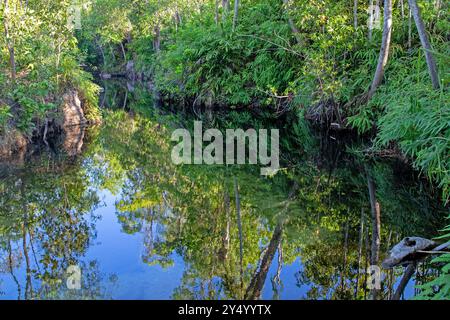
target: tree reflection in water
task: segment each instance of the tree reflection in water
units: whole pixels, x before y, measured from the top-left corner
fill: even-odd
[[[381,162],[366,163],[363,159],[348,155],[333,160],[333,169],[307,158],[272,178],[260,177],[258,168],[247,166],[236,167],[206,166],[174,166],[171,162],[170,126],[177,120],[173,117],[133,114],[120,111],[106,111],[103,127],[88,130],[82,154],[68,158],[45,155],[2,173],[0,187],[0,292],[15,292],[18,299],[113,299],[122,274],[107,274],[101,261],[85,259],[90,247],[95,245],[102,201],[99,194],[105,190],[114,196],[115,202],[114,210],[122,233],[143,236],[140,263],[152,268],[182,268],[182,275],[170,297],[176,299],[256,299],[260,298],[319,299],[369,299],[370,293],[365,284],[366,274],[359,271],[370,265],[372,225],[367,179],[368,173],[376,186],[376,196],[381,209],[381,244],[379,249],[380,261],[391,246],[405,235],[435,237],[443,213],[431,191],[396,164]],[[402,270],[386,271],[378,298],[389,299]],[[67,290],[66,269],[73,264],[82,268],[82,291]],[[415,281],[419,284],[434,271],[422,266],[423,270]],[[287,267],[296,269],[295,276],[286,276],[282,273]],[[177,256],[183,260],[182,266],[176,264]],[[243,227],[239,231],[238,216]]]

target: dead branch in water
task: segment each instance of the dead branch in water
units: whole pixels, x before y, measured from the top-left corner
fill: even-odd
[[[435,242],[427,239],[416,237],[409,237],[404,239],[390,250],[390,255],[383,263],[383,268],[392,268],[398,265],[402,264],[407,266],[405,272],[395,293],[391,300],[399,300],[401,297],[407,285],[414,274],[419,261],[424,259],[433,254],[437,254],[448,253],[448,251],[442,251],[450,247],[450,242],[445,243],[437,246]]]
[[[399,300],[403,293],[407,285],[414,274],[416,269],[416,263],[411,263],[407,267],[398,287],[394,295],[391,300]]]

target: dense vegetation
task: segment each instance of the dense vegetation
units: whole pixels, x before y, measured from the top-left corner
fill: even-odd
[[[108,192],[115,195],[112,205],[116,213],[113,217],[121,231],[137,239],[141,255],[134,261],[124,262],[134,268],[141,263],[149,270],[164,270],[173,276],[173,268],[180,267],[179,255],[186,265],[179,279],[172,279],[175,289],[169,292],[171,297],[177,299],[237,299],[257,297],[262,285],[251,285],[254,277],[268,277],[264,297],[283,298],[283,288],[295,285],[298,298],[315,299],[365,299],[369,297],[365,273],[361,271],[370,263],[369,233],[371,228],[367,198],[365,174],[345,160],[330,176],[328,168],[318,168],[313,162],[305,162],[303,167],[278,174],[268,183],[255,166],[232,167],[216,166],[175,166],[170,159],[171,147],[169,130],[163,124],[174,122],[173,116],[135,114],[132,118],[117,105],[117,109],[104,112],[103,126],[88,128],[85,151],[73,161],[51,157],[35,158],[26,169],[17,168],[15,173],[0,181],[0,258],[0,269],[15,275],[22,288],[17,295],[30,299],[76,298],[81,299],[110,299],[114,292],[109,281],[117,281],[115,288],[130,282],[130,275],[114,268],[114,277],[107,274],[111,269],[87,254],[91,246],[98,247],[100,228],[95,222],[109,218],[100,216],[104,206],[101,194]],[[432,236],[441,223],[444,213],[438,201],[428,194],[426,184],[417,183],[411,173],[399,168],[412,181],[399,185],[399,176],[388,163],[377,162],[369,169],[376,179],[383,215],[381,254],[405,235]],[[67,290],[63,279],[66,268],[73,264],[82,266],[83,284],[81,291]],[[395,289],[395,279],[401,276],[402,268],[387,270],[379,298],[390,299]],[[240,252],[234,185],[234,179],[238,182],[241,205],[243,253]],[[416,276],[416,283],[425,284],[437,270],[426,265],[427,272]],[[264,248],[279,248],[280,256],[263,259]],[[288,200],[292,190],[291,181],[298,181],[298,193],[295,199]],[[295,268],[295,277],[286,277],[285,265]],[[127,106],[134,111],[141,110],[140,99]],[[274,274],[261,266],[263,261],[267,265],[274,265],[278,271]],[[114,247],[113,260],[118,261],[123,253]],[[27,278],[21,277],[20,266],[30,271]],[[273,237],[280,228],[283,234],[282,239]],[[111,88],[107,88],[110,95],[121,96]],[[361,242],[361,227],[367,240]],[[133,291],[140,290],[132,283]],[[139,278],[138,283],[149,279]],[[297,263],[300,254],[302,264]]]
[[[57,113],[63,94],[72,88],[79,91],[88,120],[95,121],[100,117],[97,98],[99,87],[93,83],[91,73],[106,75],[119,75],[139,80],[151,81],[163,99],[179,108],[204,108],[221,117],[222,123],[234,126],[259,126],[261,122],[280,122],[290,137],[283,145],[295,155],[299,146],[305,147],[305,122],[340,131],[352,130],[364,139],[364,146],[354,152],[366,156],[406,156],[418,170],[441,190],[441,202],[448,203],[450,196],[450,171],[449,42],[448,4],[444,1],[406,0],[365,1],[323,0],[312,1],[300,0],[136,0],[130,1],[110,0],[80,1],[58,0],[3,0],[0,5],[0,71],[0,141],[4,144],[11,132],[18,132],[30,138],[41,134],[43,123]],[[433,297],[435,283],[448,289],[448,254],[437,261],[445,262],[443,277],[425,288],[424,295]],[[375,18],[368,10],[370,4],[381,6],[379,29]],[[67,24],[77,12],[81,13],[81,29]]]
[[[448,198],[449,178],[449,145],[448,70],[448,7],[442,1],[420,1],[420,13],[433,51],[424,51],[414,21],[410,16],[407,1],[387,1],[393,8],[389,57],[384,72],[384,79],[377,91],[369,90],[371,100],[361,98],[371,85],[376,68],[383,30],[382,16],[378,28],[371,30],[367,26],[369,1],[283,1],[277,0],[241,1],[234,13],[230,8],[230,1],[224,1],[219,5],[218,1],[135,1],[128,3],[101,0],[95,2],[83,21],[85,25],[80,37],[93,63],[110,72],[123,72],[128,61],[133,61],[137,72],[155,80],[158,89],[173,100],[226,108],[232,116],[236,109],[258,114],[259,117],[276,118],[287,111],[297,114],[300,122],[305,115],[359,130],[360,134],[371,133],[373,143],[368,146],[378,149],[392,148],[393,141],[403,153],[414,159],[415,166],[437,182],[444,192],[444,198]],[[428,73],[425,53],[430,53],[437,67],[438,83],[434,85]]]
[[[71,1],[30,1],[6,0],[0,4],[1,37],[0,42],[1,48],[0,71],[0,133],[5,136],[11,128],[16,128],[30,137],[34,130],[57,110],[58,106],[61,102],[61,95],[69,88],[75,88],[79,90],[83,98],[87,115],[90,120],[95,120],[98,116],[96,111],[98,87],[90,81],[92,77],[80,68],[79,52],[77,45],[77,41],[72,32],[67,26],[68,17],[70,13],[67,9]]]

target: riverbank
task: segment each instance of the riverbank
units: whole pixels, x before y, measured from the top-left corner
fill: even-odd
[[[61,105],[42,120],[37,118],[33,124],[34,129],[31,134],[27,135],[17,130],[12,123],[6,124],[4,128],[4,132],[0,135],[0,161],[5,162],[23,162],[26,154],[30,153],[34,150],[46,147],[48,151],[62,149],[70,156],[73,156],[81,153],[83,142],[85,126],[90,125],[97,125],[102,121],[98,119],[89,122],[86,117],[86,102],[80,99],[79,94],[76,90],[69,90],[63,95]]]
[[[367,18],[363,13],[344,1],[326,1],[320,4],[302,4],[295,1],[269,1],[239,6],[239,22],[234,26],[231,12],[227,9],[227,1],[216,7],[206,3],[196,6],[190,2],[181,7],[168,4],[176,13],[173,17],[160,7],[145,16],[140,9],[121,5],[96,3],[83,17],[92,29],[78,35],[81,45],[89,54],[88,64],[96,65],[107,74],[120,74],[131,79],[151,79],[162,99],[181,109],[205,109],[226,118],[224,122],[243,127],[257,126],[261,123],[278,122],[292,129],[289,134],[294,137],[300,131],[304,121],[311,121],[330,130],[352,130],[368,140],[363,149],[372,154],[397,156],[409,158],[416,169],[442,188],[443,202],[449,201],[450,165],[447,159],[450,152],[450,116],[446,53],[449,49],[447,38],[448,22],[440,19],[448,6],[433,7],[429,4],[422,4],[418,17],[429,36],[433,49],[431,54],[423,54],[423,35],[414,29],[415,21],[405,15],[404,7],[386,8],[384,21],[392,24],[393,31],[383,32],[384,27],[371,29],[361,21]],[[427,67],[431,58],[436,66],[434,72],[440,76],[437,86],[431,79]],[[107,29],[110,36],[100,36],[94,46],[92,35]],[[100,28],[95,29],[100,15],[104,18]],[[302,146],[304,137],[300,134],[297,138],[297,144]],[[114,27],[115,21],[122,21],[120,30]],[[112,14],[109,18],[103,17],[104,12]],[[287,124],[282,122],[287,118],[291,119]]]
[[[131,2],[104,0],[89,1],[75,8],[64,2],[6,0],[0,3],[0,48],[0,154],[6,158],[6,165],[19,163],[17,174],[24,168],[24,176],[7,175],[10,183],[1,182],[6,219],[0,226],[6,240],[4,247],[12,258],[10,225],[16,225],[16,235],[29,223],[30,214],[40,222],[41,241],[54,231],[45,229],[78,215],[73,230],[87,229],[73,250],[82,255],[89,246],[91,237],[87,215],[97,211],[98,197],[105,192],[113,198],[109,206],[126,234],[136,232],[146,238],[145,264],[171,265],[170,253],[176,252],[198,268],[190,269],[198,282],[220,278],[227,297],[241,299],[261,295],[274,255],[286,256],[282,239],[287,239],[290,261],[303,260],[297,285],[313,284],[305,295],[310,298],[368,298],[360,270],[365,249],[365,263],[376,267],[396,236],[438,237],[450,198],[450,138],[449,77],[448,4],[419,1],[378,1],[374,12],[368,2],[336,0],[311,1],[289,0],[234,1],[233,13],[230,0],[142,1]],[[169,161],[170,131],[180,128],[191,129],[195,120],[202,120],[206,129],[280,129],[281,173],[267,179],[254,176],[255,167],[176,166]],[[448,293],[449,254],[439,257],[447,264],[421,287],[421,298],[441,298]],[[100,75],[107,79],[122,77],[131,80],[118,90],[105,83],[102,94],[92,75]],[[60,263],[50,249],[36,266],[50,268]],[[199,294],[185,278],[174,297]],[[38,161],[46,174],[34,181],[30,158]],[[326,257],[320,275],[305,260]],[[392,297],[391,291],[369,292],[372,299]],[[280,288],[277,275],[271,279],[274,296]],[[28,271],[25,298],[33,296]],[[91,128],[103,115],[109,120],[98,128]],[[8,213],[20,210],[23,214],[11,222]],[[154,220],[164,229],[155,239]],[[56,227],[56,238],[71,240]],[[387,287],[393,289],[395,274],[391,273]],[[85,135],[86,125],[100,135]],[[26,205],[17,209],[16,194]],[[59,171],[54,169],[66,160],[70,163]],[[205,235],[212,247],[201,246]],[[53,199],[52,210],[48,211],[48,202],[41,199]],[[343,254],[337,260],[327,252]],[[250,253],[245,257],[242,248],[247,246]],[[51,240],[50,248],[62,245]],[[53,157],[60,150],[65,157]],[[74,172],[88,181],[79,181]],[[436,283],[443,291],[435,293]],[[234,208],[230,199],[237,199]]]

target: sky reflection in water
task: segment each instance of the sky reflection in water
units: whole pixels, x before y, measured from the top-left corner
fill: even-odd
[[[261,291],[262,299],[355,299],[355,283],[359,280],[357,299],[368,297],[363,287],[364,274],[358,274],[358,250],[361,209],[365,212],[366,225],[370,223],[365,176],[345,163],[332,174],[305,161],[302,169],[289,170],[272,178],[260,177],[258,168],[235,168],[199,166],[173,166],[170,161],[169,130],[141,116],[130,117],[123,112],[108,112],[103,127],[88,132],[81,156],[63,160],[34,158],[28,165],[14,165],[13,171],[2,175],[0,205],[0,299],[59,299],[63,298],[116,299],[240,299],[247,297],[253,278],[264,279],[262,288],[252,287],[253,292]],[[371,170],[379,186],[378,194],[382,209],[382,258],[388,247],[404,236],[412,235],[427,236],[436,231],[435,224],[439,209],[432,197],[422,191],[414,184],[399,185],[393,167],[388,164],[375,164]],[[240,274],[239,240],[234,199],[234,176],[239,185],[243,226],[243,274]],[[65,285],[67,266],[76,264],[82,267],[83,287],[81,291],[68,290]],[[383,282],[383,294],[385,298],[392,294],[402,270],[398,268],[394,274],[388,274]],[[281,220],[285,221],[281,224],[281,242],[271,241]],[[275,251],[264,267],[260,265],[271,245]],[[294,180],[298,186],[294,199],[288,200]],[[410,282],[405,294],[407,298],[414,294],[414,283]],[[362,247],[360,268],[364,268],[366,247]],[[421,206],[411,203],[411,199],[420,199]],[[279,273],[279,282],[274,278]]]

